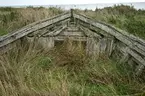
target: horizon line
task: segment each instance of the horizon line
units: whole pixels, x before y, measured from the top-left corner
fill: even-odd
[[[7,7],[10,6],[8,7],[12,6],[10,7],[17,6],[54,6],[67,5],[89,5],[102,4],[124,4],[122,3],[127,4],[131,3],[129,4],[135,3],[145,3],[145,2],[118,2],[114,3],[116,2],[112,3],[111,2],[109,3],[95,3],[81,4],[44,4],[40,5],[36,4],[38,5],[32,4],[28,5],[30,4],[24,4],[26,5],[21,4],[17,5],[19,4],[6,5],[0,5],[0,8],[2,6]]]

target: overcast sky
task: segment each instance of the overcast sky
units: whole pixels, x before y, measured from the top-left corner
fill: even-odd
[[[0,6],[4,6],[15,5],[52,5],[67,4],[87,4],[102,3],[116,3],[131,2],[144,2],[145,0],[0,0]]]

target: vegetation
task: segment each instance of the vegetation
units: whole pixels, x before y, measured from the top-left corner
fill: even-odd
[[[63,13],[63,10],[59,8],[57,8],[51,7],[47,9],[48,8],[40,7],[36,7],[34,8],[30,6],[26,8],[17,8],[5,7],[1,7],[0,10],[0,36],[3,35],[8,34],[6,33],[11,32],[18,29],[31,23],[37,21],[47,18],[54,16],[58,14]]]
[[[94,59],[89,56],[85,55],[83,48],[80,44],[75,47],[70,47],[71,43],[69,41],[60,46],[48,51],[43,50],[36,44],[30,44],[26,46],[22,45],[13,50],[2,56],[0,56],[0,92],[0,96],[120,96],[124,95],[131,96],[142,96],[145,94],[144,89],[145,84],[144,80],[140,78],[136,78],[131,68],[125,64],[120,65],[104,56],[97,59]]]
[[[94,19],[108,23],[113,25],[121,29],[125,30],[130,33],[145,39],[145,19],[145,10],[138,10],[133,7],[134,6],[120,5],[115,5],[112,7],[106,7],[102,9],[95,8],[97,9],[95,11],[89,10],[76,10]],[[37,7],[29,6],[26,8],[20,8],[2,7],[0,9],[0,35],[4,35],[15,30],[24,26],[30,23],[46,18],[51,17],[53,16],[61,13],[65,11],[60,8],[50,7],[51,8]]]
[[[86,55],[82,45],[80,43],[76,43],[76,46],[72,46],[72,41],[65,41],[63,45],[57,46],[50,50],[41,49],[40,45],[36,44],[31,44],[22,42],[21,44],[18,43],[16,48],[0,56],[0,96],[124,96],[122,95],[131,96],[145,96],[145,78],[141,77],[137,77],[134,73],[133,68],[126,64],[120,64],[116,61],[112,61],[104,55],[100,57],[96,58]],[[131,33],[141,37],[145,38],[145,18],[145,10],[137,10],[132,7],[121,5],[120,6],[108,7],[101,9],[96,9],[95,11],[87,10],[84,11],[80,10],[79,11],[97,20],[100,20],[114,25]],[[26,8],[9,8],[11,7],[4,8],[0,8],[0,35],[4,35],[10,32],[28,24],[33,22],[59,14],[63,12],[63,10],[55,8],[49,8],[47,9],[42,7],[34,8],[30,6]]]
[[[81,10],[78,11],[81,12],[86,15],[94,19],[108,23],[113,25],[117,27],[130,33],[140,37],[144,39],[145,39],[145,18],[144,20],[145,16],[145,10],[140,10],[142,9],[138,10],[133,7],[134,6],[120,5],[115,5],[112,7],[106,7],[102,9],[95,8],[97,9],[94,11],[91,10],[87,10],[87,9],[83,11]]]

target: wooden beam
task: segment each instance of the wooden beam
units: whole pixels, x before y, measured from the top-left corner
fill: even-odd
[[[84,33],[86,36],[91,37],[97,37],[98,39],[102,38],[100,35],[94,32],[93,32],[90,30],[82,26],[80,26],[80,28]]]
[[[24,36],[25,36],[35,31],[50,25],[57,22],[64,20],[68,18],[70,18],[70,13],[64,13],[66,14],[59,15],[52,18],[47,19],[34,23],[22,28],[22,29],[19,30],[13,33],[10,33],[4,36],[0,37],[0,47],[2,47],[12,42],[13,42],[18,39],[23,37]]]
[[[74,14],[74,18],[76,18],[86,23],[91,24],[91,25],[97,27],[95,28],[99,28],[103,30],[107,33],[113,36],[130,47],[131,49],[135,50],[141,54],[145,56],[145,41],[143,40],[138,39],[137,36],[135,39],[135,36],[133,36],[125,32],[123,32],[112,26],[111,25],[96,21],[94,21],[91,19],[79,14],[78,16],[78,14]]]
[[[70,37],[62,36],[57,36],[53,38],[55,39],[53,40],[57,40],[62,41],[66,39],[68,39],[76,41],[86,41],[87,39],[87,37],[81,37],[69,36]]]
[[[56,36],[57,35],[65,29],[67,28],[67,25],[63,25],[65,26],[61,26],[59,27],[55,30],[54,31],[43,34],[42,36]]]

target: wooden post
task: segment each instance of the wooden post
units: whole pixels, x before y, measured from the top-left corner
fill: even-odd
[[[114,39],[115,38],[111,39],[110,45],[109,48],[110,46],[109,51],[109,55],[108,53],[109,57],[110,57],[112,53],[112,52],[114,49]]]
[[[71,9],[71,18],[73,18],[73,9]]]
[[[71,9],[71,18],[70,16],[71,22],[75,22],[74,21],[73,9]]]

